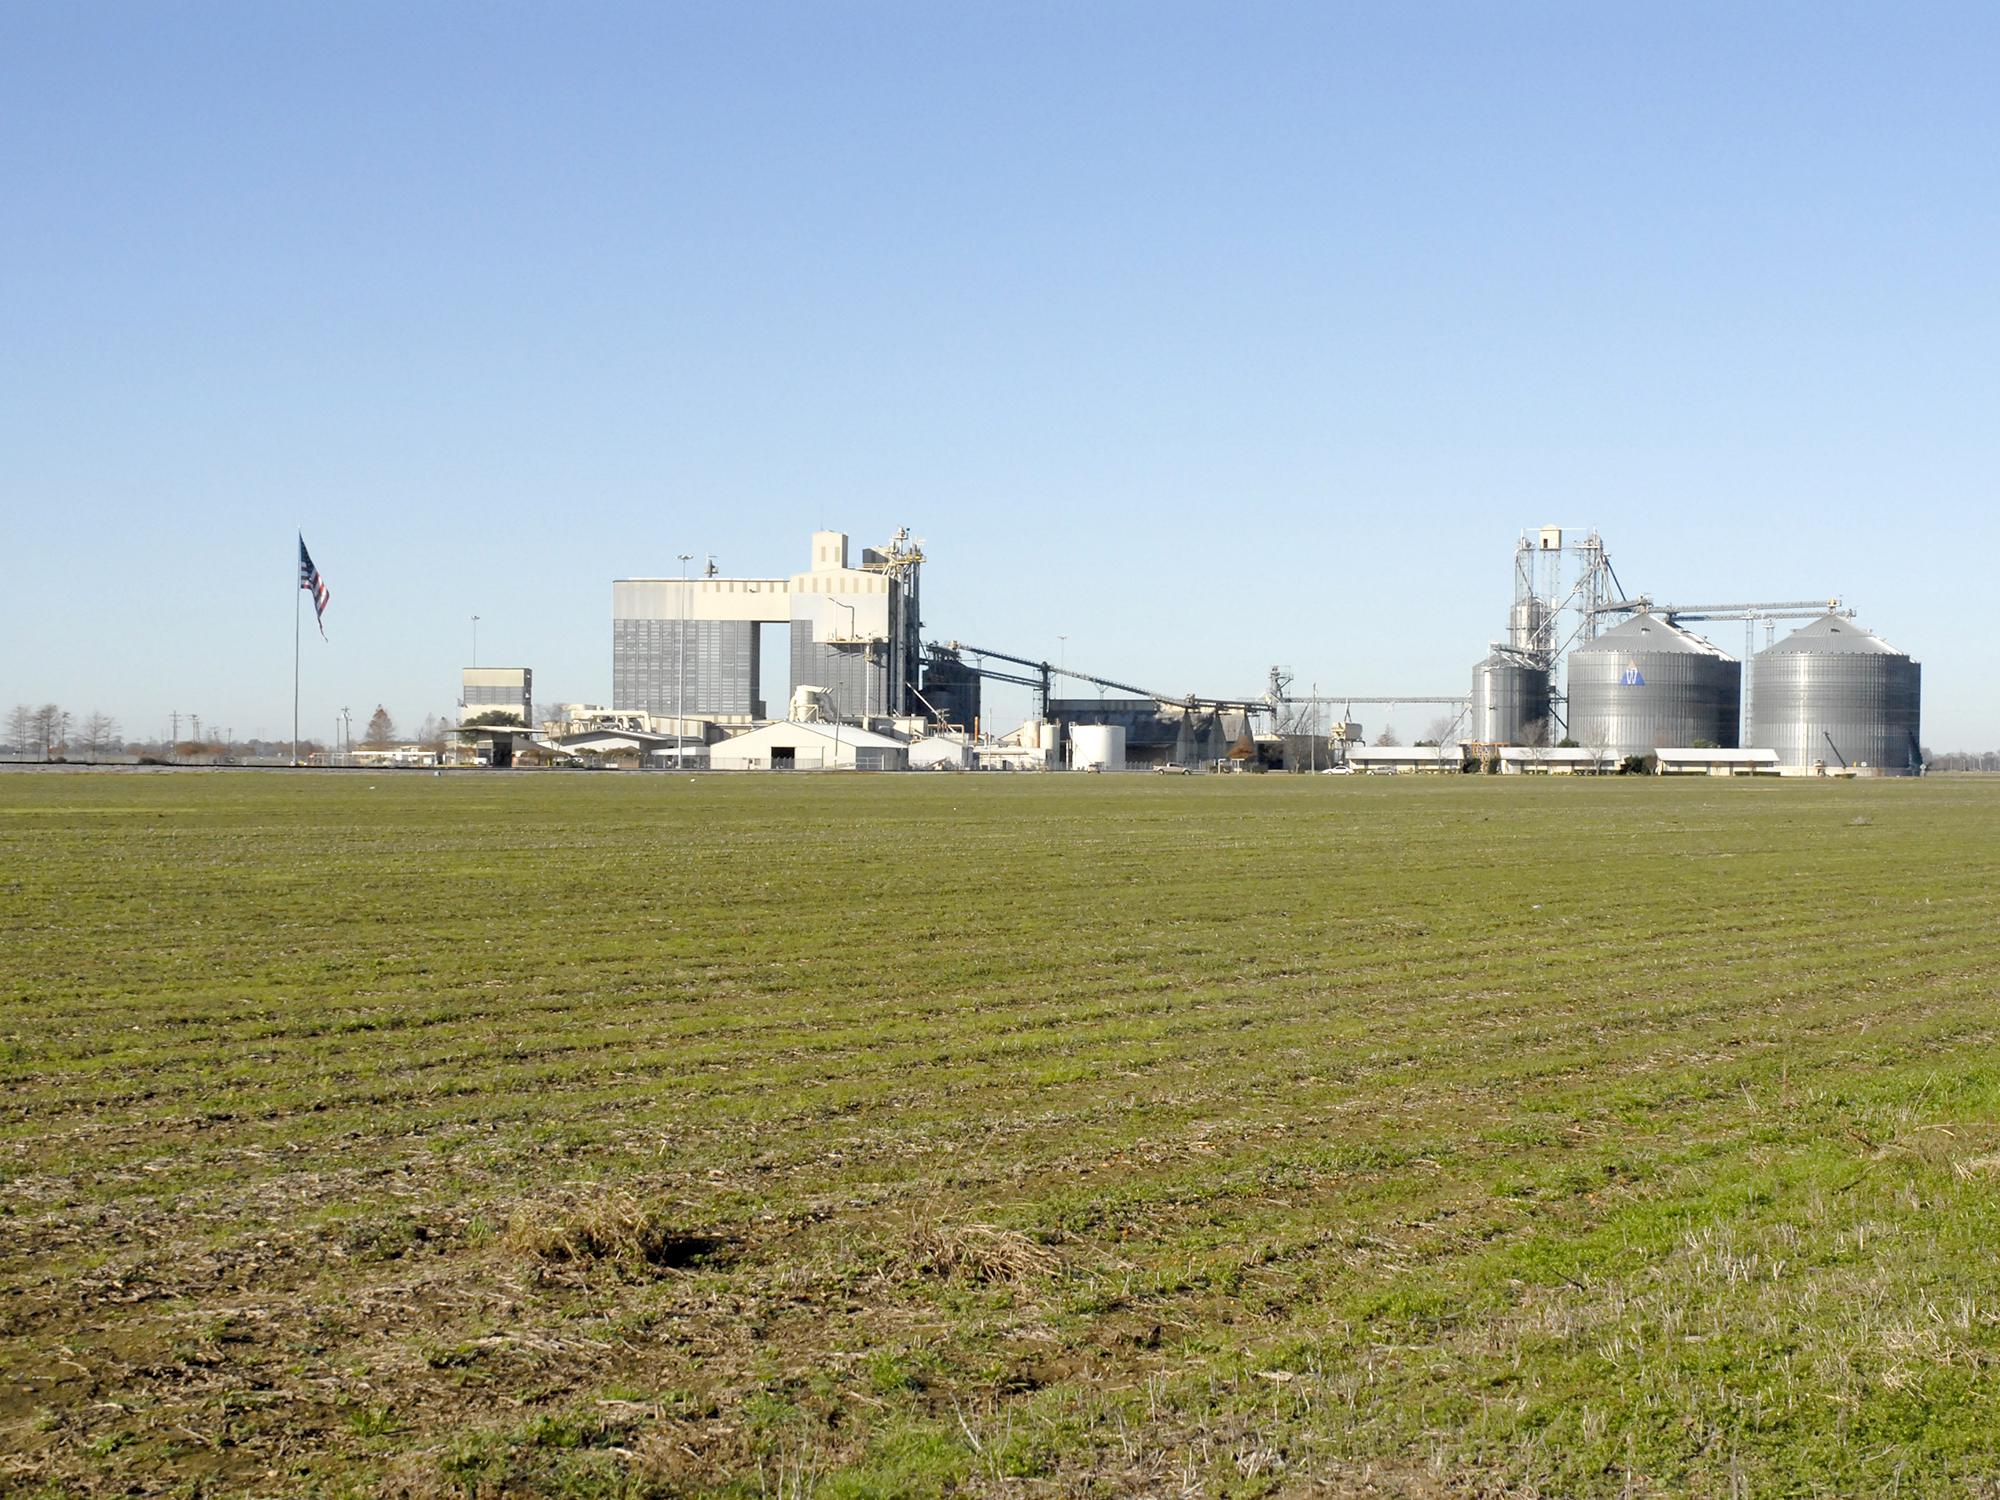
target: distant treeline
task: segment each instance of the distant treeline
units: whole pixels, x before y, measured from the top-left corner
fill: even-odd
[[[1954,771],[1977,771],[2000,772],[2000,751],[1992,750],[1981,752],[1958,751],[1939,753],[1926,749],[1922,752],[1927,768],[1933,772]]]

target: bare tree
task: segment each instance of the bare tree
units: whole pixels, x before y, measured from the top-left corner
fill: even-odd
[[[394,722],[385,707],[379,704],[366,725],[363,745],[378,748],[387,746],[395,742],[396,734]]]
[[[35,710],[27,704],[16,704],[9,713],[7,734],[10,748],[15,758],[24,757],[35,742]]]
[[[115,744],[118,726],[114,718],[94,710],[84,721],[81,733],[91,761],[96,762],[102,749]]]
[[[568,725],[558,712],[560,706],[573,700],[562,696],[546,695],[537,702],[536,709],[539,727],[551,733],[563,733]]]
[[[1393,747],[1401,745],[1401,741],[1392,727],[1385,727],[1378,735],[1374,742],[1377,747]]]
[[[41,760],[48,761],[59,747],[66,735],[71,715],[55,703],[46,703],[33,712],[33,739],[39,750]]]
[[[1610,734],[1608,725],[1601,721],[1596,721],[1583,727],[1577,737],[1581,739],[1583,746],[1590,751],[1592,763],[1588,769],[1594,772],[1598,770],[1608,747]]]

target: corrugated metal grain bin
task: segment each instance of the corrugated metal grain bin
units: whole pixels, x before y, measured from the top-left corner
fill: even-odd
[[[1568,659],[1569,735],[1582,746],[1623,756],[1644,755],[1658,748],[1709,745],[1734,748],[1739,742],[1742,665],[1711,643],[1654,615],[1641,613],[1573,651]]]
[[[1863,767],[1888,775],[1917,774],[1921,769],[1920,733],[1921,667],[1912,658],[1846,620],[1829,614],[1758,653],[1752,661],[1750,745],[1777,750],[1781,767],[1793,771],[1809,770],[1815,765]]]
[[[1554,738],[1548,734],[1551,705],[1550,674],[1547,669],[1509,653],[1497,651],[1474,668],[1468,740],[1506,745],[1524,745],[1538,732],[1545,742]]]

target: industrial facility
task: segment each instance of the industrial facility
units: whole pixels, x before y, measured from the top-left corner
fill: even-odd
[[[1837,614],[1829,614],[1762,650],[1751,661],[1751,707],[1745,744],[1776,751],[1779,766],[1796,772],[1830,764],[1873,767],[1888,775],[1919,774],[1923,768],[1920,741],[1921,667],[1915,660]]]
[[[1537,757],[1510,753],[1560,745],[1664,774],[1920,775],[1920,668],[1912,659],[1856,625],[1838,597],[1705,604],[1664,604],[1644,594],[1626,597],[1601,536],[1542,526],[1518,539],[1507,634],[1475,668],[1461,743],[1466,764],[1501,770],[1535,768]],[[1743,659],[1688,629],[1691,623],[1737,621],[1746,627]],[[1773,639],[1779,621],[1811,621],[1781,642]],[[1767,635],[1764,650],[1752,656],[1758,626]]]
[[[1601,536],[1545,525],[1517,539],[1506,633],[1474,667],[1469,694],[1292,692],[1296,674],[1272,666],[1263,693],[1230,697],[1160,691],[1016,652],[926,636],[919,589],[924,550],[907,529],[853,557],[846,533],[813,532],[803,571],[724,577],[710,556],[693,577],[682,553],[680,576],[619,578],[612,583],[612,703],[557,705],[537,727],[528,668],[465,668],[459,718],[490,728],[499,714],[517,715],[544,759],[722,770],[1005,770],[1564,774],[1920,775],[1920,665],[1859,625],[1839,597],[1679,605],[1624,591]],[[1412,747],[1367,744],[1357,710],[1435,714],[1429,736]],[[1033,707],[1027,719],[1002,731],[985,720],[984,686],[995,681],[1029,689]],[[1690,627],[1719,620],[1744,624],[1744,653],[1738,658]],[[1779,622],[1808,622],[1778,641]],[[483,748],[505,764],[498,740]]]
[[[858,567],[849,565],[849,538],[840,532],[814,533],[808,569],[782,577],[728,578],[717,576],[712,558],[699,578],[630,578],[613,582],[613,708],[702,721],[706,725],[747,728],[765,720],[767,699],[759,625],[787,626],[788,676],[783,702],[791,703],[801,687],[811,687],[837,716],[854,721],[906,715],[918,674],[920,553],[902,532],[883,549],[863,549]]]

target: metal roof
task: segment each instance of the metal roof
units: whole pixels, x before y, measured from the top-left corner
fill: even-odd
[[[1801,628],[1765,649],[1759,656],[1800,653],[1821,654],[1907,656],[1888,643],[1855,625],[1853,621],[1830,614]]]
[[[1727,660],[1735,660],[1707,640],[1652,614],[1642,612],[1601,634],[1591,641],[1575,647],[1571,654],[1576,655],[1599,652],[1621,654],[1644,652],[1707,656]]]
[[[733,755],[751,745],[795,743],[809,736],[851,748],[888,749],[907,749],[907,742],[855,726],[792,720],[775,722],[721,742],[718,747]]]
[[[1378,761],[1384,763],[1428,764],[1437,763],[1459,764],[1464,760],[1464,753],[1456,746],[1364,746],[1356,745],[1347,750],[1347,758],[1351,761]]]
[[[1571,765],[1582,764],[1598,764],[1614,766],[1623,758],[1617,752],[1577,747],[1519,747],[1509,746],[1500,748],[1499,754],[1502,761],[1509,763],[1538,763]]]
[[[1702,748],[1682,747],[1663,747],[1653,752],[1661,762],[1715,764],[1779,764],[1778,752],[1774,749],[1717,747]]]

